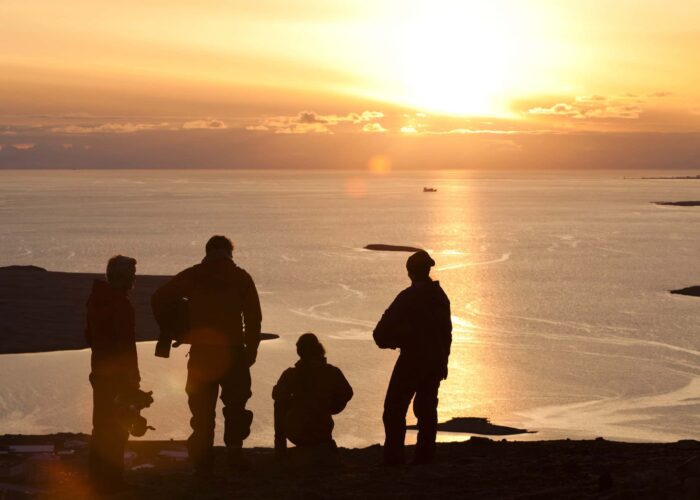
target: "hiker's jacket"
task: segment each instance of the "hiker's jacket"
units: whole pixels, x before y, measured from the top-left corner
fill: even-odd
[[[402,357],[426,373],[444,378],[447,376],[447,367],[452,339],[452,329],[449,299],[436,280],[435,281],[415,282],[400,293],[382,316],[373,333],[374,340],[380,348],[400,348]]]
[[[284,406],[286,410],[283,420],[284,433],[296,445],[313,444],[330,440],[334,425],[332,415],[340,413],[351,399],[353,395],[353,390],[340,369],[327,363],[325,357],[299,360],[295,366],[284,371],[273,389],[272,396],[276,403]]]
[[[112,288],[107,282],[100,280],[95,280],[87,304],[87,317],[85,333],[86,340],[92,351],[91,360],[92,376],[106,376],[124,383],[126,387],[138,388],[140,380],[135,342],[135,319],[134,310],[127,296],[127,291]]]
[[[205,257],[201,263],[184,270],[158,289],[152,296],[152,308],[157,321],[162,325],[168,323],[167,314],[174,309],[172,305],[186,298],[188,328],[179,340],[183,343],[220,346],[238,346],[243,345],[256,351],[260,341],[262,315],[258,295],[252,278],[246,271],[240,268],[229,258],[217,255]]]

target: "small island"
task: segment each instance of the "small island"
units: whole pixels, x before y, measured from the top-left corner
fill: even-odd
[[[416,247],[395,245],[381,244],[368,244],[363,248],[367,250],[378,251],[383,251],[406,252],[416,252],[422,250],[422,249]]]
[[[474,434],[496,436],[503,436],[529,433],[533,433],[537,432],[524,429],[492,424],[488,418],[474,417],[458,417],[442,423],[439,423],[437,427],[438,431],[446,432]],[[417,425],[409,425],[407,429],[418,429]]]
[[[673,202],[666,201],[662,202],[652,202],[653,204],[661,206],[670,206],[691,207],[700,206],[700,201],[677,201]]]
[[[693,176],[668,176],[646,177],[642,177],[638,179],[645,180],[700,180],[700,175],[695,175]]]
[[[684,288],[675,290],[670,290],[669,293],[673,294],[684,295],[689,296],[700,297],[700,286],[692,286]]]

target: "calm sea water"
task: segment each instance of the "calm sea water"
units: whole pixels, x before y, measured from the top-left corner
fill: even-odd
[[[281,339],[264,343],[253,371],[255,421],[249,445],[272,445],[271,388],[283,369],[295,361],[294,342],[303,331],[316,331],[327,347],[329,361],[344,369],[357,394],[345,412],[336,419],[336,437],[342,446],[362,446],[382,440],[381,405],[396,352],[376,349],[370,331],[389,302],[408,283],[404,268],[406,254],[362,251],[366,243],[408,244],[429,249],[437,262],[434,274],[453,301],[454,343],[449,379],[440,388],[440,419],[475,415],[539,432],[520,439],[603,436],[609,439],[666,441],[700,437],[700,299],[668,295],[666,290],[700,283],[700,209],[652,206],[650,200],[700,200],[700,181],[624,179],[651,172],[550,172],[546,173],[426,172],[374,175],[359,172],[149,171],[0,171],[0,265],[35,264],[51,270],[101,272],[108,257],[119,252],[137,257],[139,273],[171,274],[200,260],[205,240],[213,233],[229,234],[236,244],[235,260],[253,275],[261,292],[265,331],[280,333]],[[0,356],[0,433],[39,433],[90,430],[89,351]],[[184,391],[186,351],[182,346],[169,361],[153,357],[153,344],[139,345],[143,387],[155,390],[156,406],[146,411],[158,438],[184,438],[188,432],[188,414]],[[423,186],[437,186],[438,193],[422,194]]]

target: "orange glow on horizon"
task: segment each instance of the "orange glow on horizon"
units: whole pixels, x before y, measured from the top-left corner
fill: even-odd
[[[88,0],[1,2],[0,17],[13,20],[0,30],[0,44],[10,48],[0,55],[1,114],[13,123],[48,128],[47,118],[66,117],[56,130],[98,130],[81,124],[93,117],[115,117],[147,129],[162,123],[191,122],[214,116],[230,126],[279,134],[254,120],[290,118],[305,110],[336,118],[373,109],[384,114],[384,120],[355,122],[356,131],[376,135],[417,135],[490,129],[463,123],[469,118],[509,120],[510,127],[496,130],[637,131],[691,131],[700,130],[700,66],[695,65],[700,9],[696,0],[678,0],[673,7],[649,0],[601,0],[593,4],[544,0],[379,0],[308,0],[291,5],[283,0],[246,4],[205,0],[195,5],[188,1],[99,3]],[[446,124],[435,131],[419,123],[402,123],[399,116],[423,111]],[[335,123],[305,123],[304,132],[331,131]],[[9,151],[7,139],[0,143]]]

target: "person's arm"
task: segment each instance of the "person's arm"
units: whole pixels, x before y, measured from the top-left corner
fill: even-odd
[[[441,325],[442,341],[442,350],[444,358],[444,368],[443,379],[446,379],[448,375],[448,363],[451,350],[452,338],[452,331],[451,312],[449,300],[446,298],[447,301],[445,314],[443,316],[443,324]]]
[[[87,318],[86,335],[86,339],[93,353],[97,353],[101,357],[111,357],[119,354],[119,337],[115,335],[111,328],[112,324],[115,320],[107,320],[95,318],[88,312]]]
[[[335,373],[335,380],[331,402],[331,409],[330,407],[331,414],[338,414],[344,409],[353,396],[353,389],[340,369],[334,367]]]
[[[190,268],[183,271],[178,274],[157,289],[151,297],[151,303],[153,314],[159,323],[163,314],[170,305],[188,296],[193,285]]]
[[[389,348],[394,349],[401,347],[400,338],[404,330],[405,316],[405,293],[401,292],[395,299],[386,311],[385,311],[373,332],[373,337],[377,346],[383,349]]]
[[[243,299],[243,305],[242,309],[244,329],[244,341],[249,365],[251,366],[255,363],[260,339],[262,316],[261,308],[258,294],[252,277],[246,274],[248,282]]]
[[[284,402],[290,400],[292,395],[291,384],[291,380],[293,376],[292,370],[291,368],[285,370],[281,375],[277,383],[273,388],[272,393],[272,397],[274,401],[280,401]]]
[[[135,315],[134,310],[131,304],[128,300],[124,300],[117,309],[115,317],[115,325],[117,340],[117,344],[120,350],[119,356],[125,377],[124,383],[126,388],[131,389],[138,389],[140,384],[140,376],[138,364],[135,335]]]
[[[174,277],[156,290],[151,299],[152,310],[155,318],[160,328],[159,336],[155,352],[156,357],[168,358],[173,338],[173,326],[171,323],[172,318],[168,318],[168,311],[173,312],[175,303],[188,295],[193,285],[193,281],[189,270],[185,270]]]

